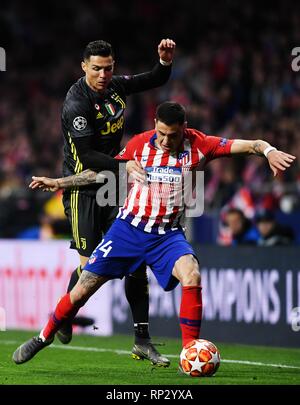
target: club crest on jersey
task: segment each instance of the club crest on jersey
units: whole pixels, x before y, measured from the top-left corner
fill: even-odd
[[[110,103],[106,103],[105,106],[106,109],[110,115],[114,116],[115,114],[115,110],[114,106]]]
[[[89,264],[92,264],[96,261],[97,257],[96,255],[92,254],[88,261]]]
[[[189,152],[187,151],[183,151],[185,152],[179,153],[178,159],[182,165],[186,165],[190,159]]]

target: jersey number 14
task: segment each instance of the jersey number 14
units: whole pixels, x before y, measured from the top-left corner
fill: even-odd
[[[109,246],[113,243],[112,242],[111,240],[103,244],[104,240],[104,238],[98,246],[98,250],[102,251],[104,253],[103,256],[103,257],[107,257],[112,248],[112,246]]]

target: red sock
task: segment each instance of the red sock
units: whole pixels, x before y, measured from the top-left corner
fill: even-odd
[[[180,311],[180,326],[182,334],[182,341],[183,347],[193,339],[198,339],[200,335],[201,322],[202,318],[202,286],[186,286],[182,288],[182,293]]]
[[[80,307],[72,304],[70,298],[70,293],[68,293],[62,297],[58,303],[54,312],[51,316],[47,324],[43,330],[42,329],[42,334],[46,340],[47,339],[52,338],[57,331],[60,327],[63,321],[64,321],[68,318],[73,318],[78,311]]]

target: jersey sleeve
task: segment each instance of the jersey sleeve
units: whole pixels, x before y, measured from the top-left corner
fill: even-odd
[[[157,63],[151,71],[135,75],[131,75],[115,76],[115,78],[118,82],[123,88],[126,95],[130,95],[131,94],[148,90],[158,87],[166,83],[170,77],[172,68],[171,65],[167,66]]]
[[[231,146],[233,142],[233,140],[222,137],[213,136],[209,135],[206,135],[204,139],[204,143],[202,147],[207,161],[213,160],[213,159],[226,156],[230,156],[231,152]]]
[[[96,151],[91,143],[91,137],[85,136],[87,137],[73,138],[73,142],[75,146],[78,156],[83,166],[83,169],[106,170],[114,170],[112,171],[118,170],[119,164],[114,158],[108,155],[98,151]]]
[[[136,146],[135,148],[136,142],[136,136],[132,138],[123,149],[119,152],[117,156],[115,156],[115,159],[122,160],[126,160],[126,161],[135,159],[135,154]]]
[[[63,115],[66,126],[67,124],[67,129],[70,134],[72,138],[77,138],[93,136],[95,132],[93,124],[93,119],[91,115],[90,107],[87,101],[83,98],[82,100],[71,100],[64,106],[64,110]]]

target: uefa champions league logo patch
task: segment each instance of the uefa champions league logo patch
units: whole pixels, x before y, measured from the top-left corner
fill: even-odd
[[[220,145],[221,147],[225,147],[225,145],[226,145],[228,140],[226,138],[222,138],[220,141]]]
[[[86,128],[87,124],[87,119],[81,116],[77,116],[73,121],[73,126],[76,130],[80,131]]]

